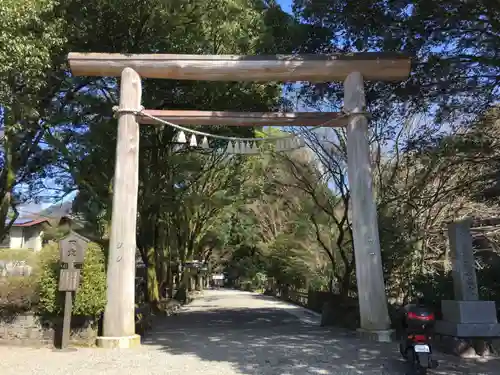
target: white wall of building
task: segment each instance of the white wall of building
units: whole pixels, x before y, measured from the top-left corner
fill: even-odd
[[[42,247],[42,237],[43,233],[40,226],[35,226],[31,227],[12,227],[9,234],[10,240],[10,249],[31,249],[35,251],[40,251]]]
[[[10,243],[9,247],[12,249],[18,249],[23,248],[24,243],[24,239],[23,228],[21,227],[11,227],[9,234],[10,239]]]

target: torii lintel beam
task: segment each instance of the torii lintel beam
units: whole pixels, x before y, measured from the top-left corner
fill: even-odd
[[[343,113],[325,112],[295,112],[291,113],[269,112],[229,112],[207,111],[175,110],[143,110],[145,114],[180,125],[198,125],[241,126],[310,126],[315,127],[319,126],[340,127],[347,125],[347,118]],[[157,121],[147,116],[138,116],[138,122],[142,124],[161,124]]]
[[[159,78],[179,80],[232,81],[274,81],[283,82],[300,81],[319,82],[342,81],[352,72],[359,72],[366,80],[383,81],[399,81],[408,79],[411,67],[411,59],[405,55],[394,53],[367,52],[363,53],[320,55],[287,55],[265,56],[209,55],[157,54],[121,54],[99,53],[69,53],[68,58],[72,73],[76,76],[119,76],[125,67],[129,67],[138,72],[142,78]]]

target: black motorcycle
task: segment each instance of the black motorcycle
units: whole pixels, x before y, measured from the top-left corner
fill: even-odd
[[[403,317],[402,321],[403,331],[400,343],[400,352],[409,364],[411,373],[417,375],[422,375],[426,374],[428,369],[436,368],[438,365],[437,361],[432,358],[432,349],[431,345],[432,337],[432,331],[435,321],[435,314],[429,309],[415,304],[405,305],[403,312]]]

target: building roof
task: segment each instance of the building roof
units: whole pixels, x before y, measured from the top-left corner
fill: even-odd
[[[54,204],[41,211],[37,213],[26,212],[22,212],[20,216],[15,221],[11,227],[29,227],[45,223],[50,225],[50,221],[59,220],[63,218],[67,218],[73,221],[73,216],[71,212],[72,202],[64,202],[62,203]],[[6,224],[10,223],[10,219],[6,219]]]
[[[13,223],[12,227],[29,227],[44,223],[46,223],[50,225],[49,220],[46,218],[19,218]]]

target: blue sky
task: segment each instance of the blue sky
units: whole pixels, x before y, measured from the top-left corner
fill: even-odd
[[[292,1],[290,0],[277,0],[277,3],[281,6],[283,10],[289,13],[292,13],[292,7],[291,9],[292,3]]]

